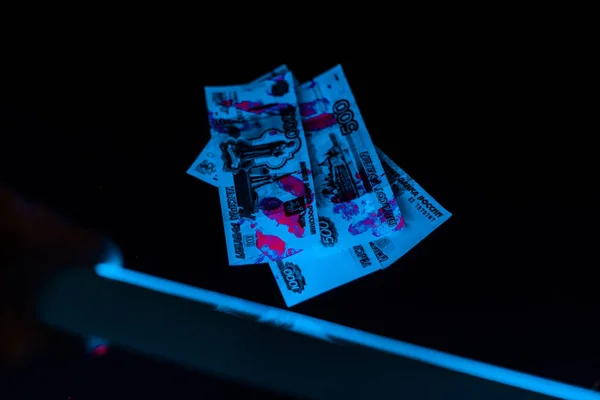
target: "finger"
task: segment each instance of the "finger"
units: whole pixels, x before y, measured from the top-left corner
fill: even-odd
[[[43,207],[27,201],[14,194],[8,196],[4,193],[4,209],[5,217],[8,221],[7,226],[14,231],[13,235],[19,243],[18,247],[22,257],[29,262],[46,264],[58,266],[92,266],[96,263],[101,261],[105,250],[105,242],[102,236],[90,230],[78,227],[66,219]]]
[[[0,360],[8,362],[13,366],[27,361],[29,357],[38,352],[47,341],[45,331],[35,320],[35,296],[41,284],[57,269],[72,267],[91,267],[111,255],[111,262],[120,262],[120,254],[115,246],[93,231],[81,228],[43,207],[27,201],[11,192],[0,188],[0,265],[2,274],[0,278]]]
[[[4,364],[13,367],[22,365],[25,363],[44,346],[45,339],[42,330],[32,320],[20,317],[11,312],[6,311],[0,312],[0,324],[2,324],[2,329],[0,329],[0,361]]]

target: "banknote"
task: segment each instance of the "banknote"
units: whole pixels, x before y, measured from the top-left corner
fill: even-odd
[[[281,261],[269,263],[270,267],[285,301],[288,307],[292,306],[383,268],[389,267],[449,218],[451,214],[434,199],[413,179],[379,149],[376,149],[386,172],[387,177],[392,186],[395,200],[401,210],[405,223],[405,227],[384,237],[323,258],[313,258],[309,252],[299,254]]]
[[[387,234],[400,230],[405,225],[400,210],[393,197],[391,188],[342,69],[339,65],[300,86],[297,91],[302,122],[306,134],[313,177],[317,188],[316,196],[319,213],[319,224],[322,247],[316,251],[315,256],[324,256],[331,252],[326,250],[345,248],[379,238]],[[215,154],[210,148],[214,143],[210,143],[202,150],[208,154]]]
[[[308,82],[301,85],[298,91],[303,125],[306,133],[313,175],[317,189],[316,195],[319,212],[319,223],[321,230],[321,242],[324,247],[345,248],[379,238],[401,229],[404,225],[400,210],[395,203],[391,187],[388,181],[363,119],[342,68],[338,65]]]
[[[196,159],[192,164],[188,170],[187,173],[205,182],[216,186],[218,181],[218,172],[216,167],[217,163],[215,157],[219,156],[218,149],[213,140],[210,140],[208,144],[204,147]],[[289,71],[287,65],[283,64],[273,70],[251,82],[252,83],[262,82],[277,76],[282,75]]]
[[[281,260],[312,247],[320,241],[318,215],[315,198],[315,190],[305,136],[301,123],[293,76],[287,71],[284,75],[273,76],[264,81],[240,86],[206,87],[205,92],[212,137],[217,147],[216,167],[219,175],[219,190],[230,266]]]

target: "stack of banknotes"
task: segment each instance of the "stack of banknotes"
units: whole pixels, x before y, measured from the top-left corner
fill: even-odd
[[[268,263],[287,305],[291,306],[378,270],[387,268],[451,216],[448,212],[379,148],[374,146],[342,68],[338,66],[301,85],[284,64],[250,84],[221,87],[205,87],[211,138],[187,172],[218,188],[225,232],[229,262],[231,266]]]

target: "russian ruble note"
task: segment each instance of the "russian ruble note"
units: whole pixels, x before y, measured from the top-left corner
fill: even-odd
[[[365,243],[401,229],[404,225],[400,210],[392,197],[392,191],[348,83],[340,65],[299,86],[297,93],[302,121],[307,139],[313,177],[315,181],[321,240],[322,247],[314,250],[314,257],[326,256],[333,250],[351,247],[356,244]],[[209,150],[215,143],[208,143],[201,153],[216,154],[214,150]],[[211,161],[203,159],[204,163],[210,165]]]
[[[348,248],[358,244],[363,244],[401,229],[404,225],[400,210],[394,200],[392,190],[342,68],[338,65],[299,87],[298,92],[302,122],[307,138],[313,176],[317,190],[316,194],[319,213],[319,220],[322,250]],[[320,251],[326,255],[330,251]]]
[[[404,228],[387,236],[323,258],[313,258],[309,252],[299,254],[284,260],[269,263],[283,297],[288,307],[292,306],[376,271],[389,266],[395,262],[449,218],[451,214],[436,201],[413,179],[379,149],[376,149],[386,172],[387,177],[392,186],[395,200],[401,210],[405,223]]]
[[[196,159],[192,164],[186,173],[212,185],[217,186],[218,178],[218,172],[216,167],[217,161],[214,157],[219,157],[218,148],[212,138],[207,145],[202,150]],[[287,66],[285,64],[278,67],[266,74],[258,78],[251,82],[252,83],[262,82],[277,76],[282,75],[289,71]]]
[[[217,147],[216,167],[219,174],[219,189],[230,265],[241,265],[280,260],[315,246],[320,241],[317,209],[315,199],[315,190],[305,136],[302,128],[292,73],[273,76],[261,82],[240,86],[206,87],[205,92],[212,137]]]
[[[335,255],[315,258],[315,252],[304,252],[278,262],[271,262],[270,266],[287,305],[291,306],[347,283],[382,268],[390,266],[452,215],[440,205],[385,154],[380,149],[376,148],[381,163],[392,189],[394,196],[391,207],[397,206],[401,211],[404,225],[404,229],[397,230],[389,235],[362,245],[356,245]],[[300,107],[303,120],[318,125],[320,119],[326,119],[313,111],[311,101],[304,101],[300,98]],[[215,141],[211,139],[202,152],[211,152],[216,155]],[[217,186],[217,181],[208,181],[212,185]],[[270,73],[259,79],[274,75]],[[302,91],[297,91],[298,96],[302,96]],[[308,82],[305,86],[311,86]]]

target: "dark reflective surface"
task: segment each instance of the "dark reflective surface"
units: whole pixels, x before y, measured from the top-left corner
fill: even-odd
[[[307,63],[298,58],[262,59],[245,66],[180,57],[158,57],[153,53],[110,58],[89,58],[49,65],[38,60],[16,68],[3,91],[0,115],[0,180],[81,223],[108,233],[122,247],[127,267],[274,306],[285,307],[267,265],[229,268],[216,190],[184,173],[209,138],[202,86],[247,82],[285,61],[304,80],[340,62],[345,70],[374,141],[455,216],[393,266],[296,306],[293,311],[472,358],[587,387],[600,377],[600,361],[594,317],[596,294],[592,266],[598,262],[593,250],[596,193],[583,194],[587,159],[582,154],[568,164],[569,146],[549,133],[560,126],[559,116],[543,106],[551,94],[533,68],[510,69],[510,63],[484,57],[474,62],[467,54],[439,50],[440,58],[414,57],[410,63],[398,64],[393,57],[358,63],[339,58]],[[177,369],[146,361],[169,376],[183,373]],[[130,364],[126,362],[108,367],[111,371]]]

